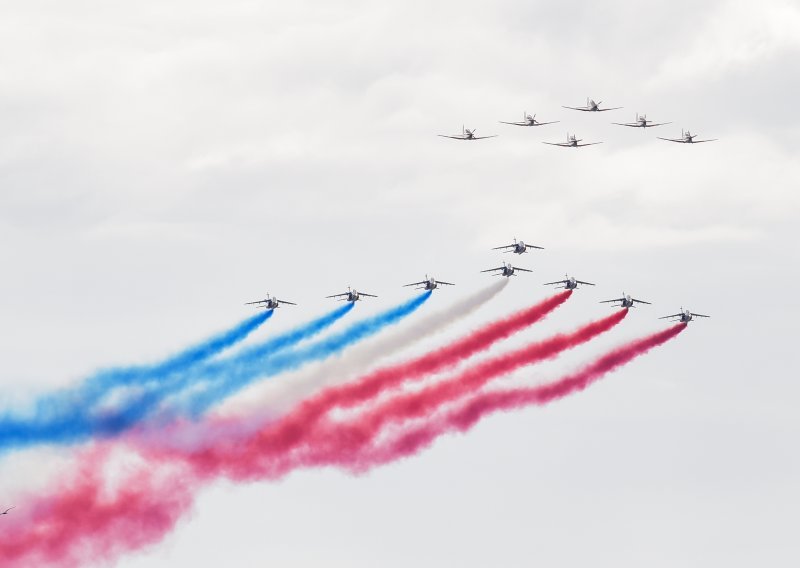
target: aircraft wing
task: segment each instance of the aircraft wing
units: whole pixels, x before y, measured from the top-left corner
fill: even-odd
[[[445,135],[437,134],[437,136],[459,140],[465,140],[466,138],[465,136],[461,135]]]
[[[362,292],[359,292],[359,295],[362,296],[377,298],[377,296],[375,295],[370,294]]]
[[[646,125],[646,127],[652,127],[664,125],[672,124],[672,122],[669,122],[665,123],[651,123]]]
[[[570,109],[574,110],[583,111],[590,111],[591,109],[584,107],[577,107],[563,106],[562,104],[562,108]]]
[[[514,248],[517,246],[514,244],[509,244],[511,245],[506,245],[492,248],[492,250],[499,250],[509,248]]]
[[[567,280],[561,280],[559,281],[550,282],[543,284],[545,285],[564,284],[568,282]]]
[[[634,299],[631,300],[634,302],[644,304],[651,305],[651,303],[646,301],[639,300],[634,298]]]
[[[710,316],[701,314],[693,313],[691,313],[692,316],[697,317],[701,317],[710,318]]]
[[[525,123],[519,122],[512,122],[498,121],[499,123],[511,125],[523,126],[527,126],[530,124],[526,122]]]
[[[291,305],[298,305],[295,303],[283,300],[277,300],[279,303]]]
[[[526,243],[526,247],[531,248],[537,249],[544,250],[544,247],[532,245]]]
[[[417,282],[409,284],[404,285],[403,287],[409,287],[414,286],[423,285],[427,282],[425,281],[419,281],[421,282]]]
[[[487,136],[474,136],[470,139],[472,140],[475,140],[491,138],[499,136],[500,135],[491,135]]]
[[[599,109],[601,108],[596,109],[596,112],[602,112],[607,111],[616,110],[624,108],[625,107],[613,107],[611,108],[607,108]]]
[[[518,267],[512,267],[517,271],[532,272],[532,270],[522,268]]]
[[[657,137],[657,138],[662,140],[675,142],[678,143],[684,143],[686,142],[682,139],[672,139],[660,137]]]
[[[596,284],[592,283],[578,280],[576,280],[577,283],[586,285],[590,285],[594,286]]]
[[[666,316],[664,316],[657,319],[667,319],[671,318],[680,317],[684,314],[681,313],[677,313],[679,314],[675,314]]]
[[[625,299],[621,298],[620,299],[616,299],[610,300],[602,301],[599,303],[607,303],[620,302],[624,300]]]
[[[576,147],[582,147],[600,144],[604,143],[602,141],[600,142],[591,143],[579,144],[581,143],[576,144]]]
[[[248,302],[244,304],[246,305],[251,305],[267,303],[267,300],[258,300],[260,301]]]
[[[436,280],[435,282],[438,284],[445,285],[456,285],[453,283],[451,283],[443,281]]]
[[[535,126],[539,126],[557,123],[561,121],[551,121],[549,122],[538,122],[533,125]]]
[[[551,145],[563,147],[569,147],[572,145],[568,143],[557,143],[541,142],[548,145]]]
[[[341,294],[336,294],[328,296],[325,297],[327,298],[336,298],[346,296],[348,296],[348,293],[339,293]]]
[[[642,125],[639,123],[611,123],[614,125],[618,125],[630,127],[639,127]]]
[[[706,140],[700,140],[694,141],[691,143],[699,143],[716,141],[719,139],[708,139]]]
[[[503,267],[499,267],[495,268],[483,270],[479,271],[482,273],[491,272],[495,271],[502,270],[505,268]]]

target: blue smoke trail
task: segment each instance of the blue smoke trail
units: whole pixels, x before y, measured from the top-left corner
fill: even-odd
[[[255,315],[245,320],[233,328],[210,338],[200,344],[191,347],[157,364],[110,369],[101,371],[89,379],[76,391],[56,395],[57,397],[75,399],[87,406],[91,406],[108,394],[114,388],[136,384],[149,380],[162,379],[184,371],[210,358],[241,341],[271,317],[274,312],[270,310]],[[53,401],[42,401],[42,405],[46,406]]]
[[[188,401],[184,402],[184,410],[194,417],[203,413],[211,406],[260,377],[268,377],[297,368],[306,363],[324,359],[367,337],[373,335],[388,325],[395,323],[415,311],[432,295],[430,290],[399,306],[372,317],[353,324],[343,331],[303,348],[280,353],[266,360],[262,365],[255,367],[248,365],[230,367],[223,381],[212,385],[207,389],[189,397]]]
[[[67,443],[84,439],[95,434],[107,435],[119,433],[133,426],[150,413],[166,397],[185,388],[199,378],[213,378],[221,376],[228,365],[255,365],[275,352],[288,348],[324,330],[352,309],[352,304],[348,304],[302,326],[244,350],[228,359],[198,364],[223,348],[229,346],[234,336],[243,339],[245,335],[228,332],[190,349],[162,363],[150,366],[107,371],[89,380],[90,385],[36,401],[32,418],[0,416],[0,449],[32,445],[36,443]],[[130,385],[142,386],[147,381],[155,381],[155,385],[145,384],[145,392],[134,396],[109,410],[98,413],[93,405],[109,392],[112,387]],[[247,320],[238,328],[249,329],[256,322],[261,323],[270,317],[273,312],[267,311]]]

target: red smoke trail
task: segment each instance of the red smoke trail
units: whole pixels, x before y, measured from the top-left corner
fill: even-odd
[[[189,507],[192,495],[206,481],[225,474],[240,478],[270,477],[274,469],[263,462],[255,446],[245,455],[230,456],[230,451],[217,452],[217,458],[233,458],[234,463],[218,462],[213,470],[187,456],[197,476],[182,468],[179,460],[156,460],[137,471],[113,497],[107,497],[101,489],[101,463],[88,462],[86,478],[63,488],[54,499],[42,499],[42,505],[33,509],[30,519],[21,518],[19,524],[0,535],[0,555],[8,566],[28,566],[46,563],[70,566],[83,566],[90,560],[108,560],[121,554],[155,542],[173,527],[177,520]],[[678,335],[687,326],[681,324],[618,348],[581,370],[550,384],[537,387],[481,393],[443,415],[406,430],[384,443],[372,444],[372,440],[351,429],[344,429],[339,437],[340,446],[334,449],[327,443],[317,451],[312,443],[290,459],[294,467],[339,465],[352,471],[361,471],[417,453],[447,432],[468,430],[481,419],[492,412],[515,409],[534,404],[544,404],[585,388],[595,381],[638,356]],[[330,442],[331,431],[323,439]],[[218,443],[222,450],[225,440]]]
[[[557,294],[506,318],[492,323],[448,345],[410,361],[377,370],[349,383],[328,388],[302,402],[293,410],[276,422],[261,429],[261,434],[242,445],[256,443],[272,455],[282,454],[299,444],[320,418],[336,407],[350,407],[374,398],[380,394],[401,384],[450,367],[518,331],[539,321],[567,300],[573,292],[569,290]],[[219,426],[229,421],[223,420]],[[213,448],[208,451],[213,454]]]
[[[200,475],[217,475],[221,464],[229,476],[246,478],[267,476],[278,477],[301,465],[294,462],[290,450],[302,447],[300,455],[310,446],[314,455],[320,455],[326,451],[334,455],[347,456],[346,448],[366,446],[378,436],[387,423],[423,417],[445,404],[476,391],[491,380],[506,374],[522,366],[532,364],[557,355],[565,350],[586,342],[619,324],[629,312],[625,309],[617,311],[606,317],[583,326],[572,333],[560,334],[477,364],[449,379],[436,383],[417,392],[401,394],[343,424],[329,421],[306,423],[295,421],[290,429],[279,422],[272,427],[268,426],[249,440],[231,447],[218,446],[186,455]],[[336,400],[320,395],[321,400]]]
[[[675,337],[685,329],[688,324],[680,323],[672,327],[617,348],[580,370],[549,384],[533,387],[484,392],[474,397],[440,417],[429,421],[417,427],[412,427],[385,443],[365,449],[357,443],[364,441],[357,435],[343,436],[339,433],[339,438],[357,442],[354,446],[326,450],[323,454],[316,454],[313,447],[304,460],[305,466],[340,465],[349,470],[359,472],[415,454],[430,445],[440,436],[451,431],[465,432],[486,416],[497,411],[515,410],[531,405],[543,405],[584,389],[607,374]]]
[[[10,522],[0,535],[0,556],[4,567],[58,566],[81,567],[159,542],[191,506],[197,485],[178,467],[154,467],[150,464],[128,465],[121,474],[124,478],[115,490],[108,486],[103,470],[108,461],[110,452],[106,449],[86,453],[80,467],[71,478],[59,481],[54,489],[55,496],[18,504],[16,519],[9,515]]]

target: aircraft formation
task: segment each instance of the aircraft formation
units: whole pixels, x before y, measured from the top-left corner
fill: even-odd
[[[634,128],[640,128],[644,129],[672,124],[672,122],[654,122],[648,119],[645,114],[640,115],[637,111],[634,121],[625,123],[615,122],[610,124]],[[472,141],[498,137],[498,134],[476,136],[476,129],[468,129],[463,124],[461,134],[436,134],[441,137],[464,141]],[[603,141],[583,142],[583,139],[578,139],[576,134],[567,133],[565,142],[551,142],[543,141],[544,144],[568,148],[577,148],[601,144]],[[602,101],[596,101],[587,97],[585,106],[562,106],[562,108],[583,112],[604,112],[622,109],[624,107],[613,107],[601,108]],[[536,119],[536,114],[531,115],[524,111],[522,121],[498,121],[499,123],[509,125],[527,127],[542,126],[561,122],[557,120],[541,122]],[[690,144],[715,141],[719,139],[696,139],[698,134],[693,134],[688,130],[682,130],[680,138],[657,137],[658,139],[677,143]]]
[[[503,261],[500,266],[483,270],[479,272],[509,278],[513,276],[518,276],[520,272],[532,273],[532,270],[514,265],[512,263]],[[346,292],[329,295],[324,298],[354,303],[367,298],[377,298],[377,295],[366,293],[349,286]],[[416,290],[433,291],[443,286],[454,286],[454,283],[440,280],[426,274],[423,280],[403,285],[403,287],[412,287]],[[581,286],[595,286],[595,283],[578,279],[566,273],[564,279],[544,283],[545,286],[553,286],[557,289],[576,290]],[[491,250],[500,250],[506,253],[524,254],[533,249],[543,250],[544,247],[529,244],[515,238],[512,243],[491,248]],[[651,302],[634,298],[630,295],[623,292],[622,297],[599,302],[613,304],[617,307],[625,309],[634,308],[639,304],[651,305]],[[279,308],[282,304],[298,305],[267,294],[265,299],[245,303],[245,305],[253,305],[270,311]],[[707,318],[711,316],[692,312],[681,307],[680,312],[659,318],[673,320],[688,324],[695,317]]]

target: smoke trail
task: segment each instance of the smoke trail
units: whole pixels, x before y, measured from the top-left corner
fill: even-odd
[[[324,359],[343,350],[353,344],[377,333],[386,326],[394,324],[412,313],[430,298],[432,291],[427,291],[396,307],[377,315],[355,323],[343,331],[303,348],[290,351],[284,351],[266,360],[257,369],[247,366],[240,368],[227,368],[224,380],[210,386],[207,390],[190,396],[184,407],[190,414],[196,416],[202,414],[211,406],[259,377],[272,376],[298,367],[306,363]]]
[[[18,445],[26,445],[40,441],[49,441],[55,430],[69,425],[74,421],[80,422],[91,412],[92,407],[117,388],[153,381],[161,388],[167,388],[176,378],[215,355],[241,341],[272,316],[272,312],[262,312],[245,320],[234,327],[185,350],[157,364],[104,370],[87,379],[79,386],[43,396],[34,402],[29,416],[15,415],[7,411],[0,415],[0,449]]]
[[[5,567],[56,566],[80,568],[158,542],[191,507],[197,484],[188,472],[179,467],[153,467],[147,464],[126,463],[118,483],[109,483],[106,469],[114,463],[108,450],[99,450],[83,456],[82,465],[70,478],[57,481],[52,499],[26,499],[26,505],[17,507],[17,518],[6,526],[0,536],[0,553]]]
[[[585,325],[570,333],[560,334],[473,365],[446,380],[435,383],[416,392],[399,394],[359,415],[345,424],[319,420],[322,415],[336,405],[347,405],[363,402],[362,396],[381,392],[372,388],[360,390],[361,380],[351,389],[329,389],[274,424],[263,428],[261,432],[231,449],[215,444],[209,447],[208,453],[198,452],[206,463],[210,459],[225,463],[229,467],[239,454],[248,464],[252,455],[259,455],[259,462],[268,467],[274,465],[275,469],[269,474],[275,476],[298,466],[286,454],[302,446],[313,446],[315,456],[327,452],[333,455],[348,456],[354,451],[346,446],[357,441],[361,447],[376,438],[387,423],[404,421],[428,416],[444,405],[477,391],[490,381],[522,367],[556,356],[566,350],[587,342],[616,326],[626,317],[628,310],[623,309]],[[222,450],[225,456],[214,456],[215,450]],[[557,297],[563,301],[569,296],[562,293]],[[278,461],[270,465],[270,457]]]
[[[190,507],[192,496],[206,482],[219,475],[240,479],[268,478],[275,468],[266,467],[259,451],[242,452],[219,441],[219,451],[180,456],[188,461],[155,460],[135,469],[110,497],[100,472],[104,464],[102,457],[87,458],[85,470],[58,488],[55,497],[42,499],[0,535],[0,554],[6,565],[24,567],[46,563],[67,566],[82,566],[91,561],[110,560],[124,553],[155,542],[166,534]],[[428,446],[439,436],[452,431],[467,431],[489,413],[520,408],[534,404],[545,404],[585,388],[598,379],[679,334],[687,326],[680,324],[615,349],[582,369],[548,385],[482,393],[440,416],[432,417],[419,426],[406,429],[386,443],[374,444],[354,430],[342,430],[339,446],[334,453],[328,443],[316,450],[310,445],[303,456],[292,458],[295,466],[339,465],[351,471],[363,471],[416,453]]]
[[[361,471],[415,454],[432,444],[439,436],[452,431],[466,432],[486,416],[494,412],[514,410],[533,405],[543,405],[584,389],[607,374],[675,337],[686,328],[686,323],[680,323],[669,328],[617,348],[578,371],[549,384],[533,387],[484,392],[475,396],[463,404],[439,417],[419,426],[410,428],[386,443],[369,447],[365,452],[359,440],[348,449],[341,446],[335,454],[328,451],[306,459],[306,465],[341,465],[353,471]]]
[[[332,386],[304,401],[288,414],[270,426],[270,451],[285,451],[290,444],[299,442],[301,433],[311,430],[315,422],[335,407],[349,407],[374,398],[384,392],[401,384],[447,368],[463,360],[543,318],[567,300],[573,291],[564,291],[510,316],[491,323],[450,344],[407,362],[379,369],[353,382]],[[558,336],[535,352],[544,352],[546,346],[552,354],[590,338],[620,321],[627,314],[624,310],[590,325],[569,336]],[[221,423],[210,423],[211,428],[218,428]],[[475,368],[484,370],[486,363]],[[466,372],[460,375],[457,381],[461,381]],[[498,372],[504,372],[498,365]]]
[[[278,392],[271,391],[268,397],[261,397],[245,409],[236,409],[246,411],[250,408],[261,414],[279,414],[286,411],[298,402],[309,396],[322,385],[343,382],[363,371],[377,360],[390,354],[401,350],[440,331],[449,325],[471,314],[502,291],[508,284],[508,278],[490,285],[442,310],[417,319],[411,324],[395,330],[371,341],[357,346],[344,354],[336,360],[329,361],[321,368],[313,370],[306,374],[292,378],[290,382],[283,384]]]

